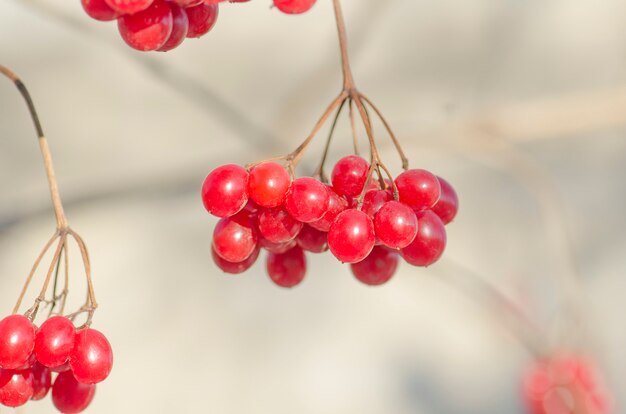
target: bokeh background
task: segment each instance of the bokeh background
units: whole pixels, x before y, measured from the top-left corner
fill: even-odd
[[[432,0],[344,1],[353,68],[358,86],[377,103],[392,124],[414,166],[427,168],[453,182],[461,197],[461,213],[449,227],[447,257],[427,270],[403,266],[389,284],[379,288],[364,287],[328,254],[310,257],[306,282],[289,292],[275,287],[266,276],[262,259],[244,276],[224,276],[210,261],[210,237],[215,220],[206,214],[198,197],[201,180],[215,166],[230,162],[243,164],[290,151],[305,137],[340,85],[339,61],[331,1],[321,0],[307,15],[289,17],[271,8],[269,0],[223,6],[214,31],[167,54],[142,54],[130,50],[118,36],[115,24],[90,21],[76,1],[40,0],[3,0],[0,4],[0,61],[18,73],[31,90],[50,143],[70,224],[88,241],[99,303],[93,326],[107,334],[114,346],[116,361],[112,376],[100,386],[89,412],[373,414],[523,413],[519,380],[532,358],[520,342],[518,325],[483,290],[480,279],[494,286],[530,318],[551,346],[581,349],[595,357],[613,394],[617,413],[626,387],[625,271],[626,267],[626,138],[626,3],[621,0],[580,1]],[[28,114],[12,83],[0,82],[0,312],[8,314],[36,255],[55,228],[44,173]],[[351,150],[349,131],[344,119],[331,152],[333,161]],[[74,248],[71,295],[76,306],[83,298],[82,275]],[[397,174],[400,164],[381,127],[376,128],[384,158]],[[320,147],[313,146],[299,172],[309,174],[318,160]],[[19,410],[23,413],[52,412],[49,400]]]

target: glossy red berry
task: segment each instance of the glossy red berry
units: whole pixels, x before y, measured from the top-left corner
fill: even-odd
[[[395,249],[400,249],[409,245],[416,237],[418,230],[418,221],[415,212],[405,204],[392,200],[384,204],[376,214],[374,221],[376,235],[385,246]]]
[[[436,176],[426,170],[416,169],[412,169],[402,173],[396,178],[395,182],[399,195],[400,201],[407,205],[414,210],[419,211],[431,208],[439,200],[441,192],[441,187],[439,181]]]
[[[317,0],[274,0],[274,4],[278,9],[284,13],[289,14],[300,14],[305,12],[312,8],[316,1]]]
[[[375,236],[374,225],[371,218],[363,212],[355,209],[349,209],[339,214],[328,233],[328,244],[331,251],[339,260],[345,263],[356,263],[366,258],[372,250],[375,244]]]
[[[133,14],[123,15],[118,20],[118,27],[120,34],[125,42],[134,49],[141,51],[151,51],[156,50],[163,46],[171,35],[173,28],[173,17],[171,9],[167,2],[163,0],[154,0],[154,2],[146,9]]]
[[[441,177],[437,177],[441,187],[441,195],[436,204],[432,207],[432,211],[440,217],[445,225],[452,221],[458,212],[459,202],[457,194],[453,187],[445,180]]]
[[[235,263],[242,262],[248,258],[254,251],[257,245],[258,231],[251,217],[245,214],[240,214],[219,220],[214,230],[213,237],[213,247],[217,255],[227,261]]]
[[[442,256],[446,243],[446,233],[444,225],[440,218],[430,210],[420,212],[416,213],[419,225],[417,235],[412,243],[406,247],[400,250],[401,256],[410,264],[416,266],[427,266],[436,262]]]
[[[39,329],[36,334],[34,351],[38,361],[45,366],[51,368],[63,365],[68,361],[70,353],[73,349],[76,332],[73,323],[67,318],[60,316],[54,316],[44,322]]]
[[[121,14],[133,14],[147,9],[153,2],[153,0],[104,0],[111,8],[115,10]]]
[[[75,414],[80,413],[86,409],[92,401],[95,394],[96,388],[96,384],[86,384],[78,382],[73,376],[71,371],[67,371],[59,374],[54,382],[52,389],[52,400],[55,407],[61,412],[67,414]]]
[[[271,253],[278,253],[276,254],[284,253],[297,245],[296,240],[291,240],[287,242],[281,243],[273,243],[263,237],[259,237],[258,241],[258,245],[266,250]]]
[[[212,257],[215,263],[220,269],[226,273],[233,274],[239,274],[244,272],[250,268],[255,263],[259,256],[260,248],[257,247],[249,257],[243,261],[235,263],[229,262],[225,260],[218,256],[213,247],[212,248]]]
[[[94,329],[88,328],[80,330],[76,333],[75,344],[70,355],[70,364],[74,377],[79,382],[86,384],[96,384],[106,379],[110,373],[113,365],[113,353],[109,342],[103,334]]]
[[[357,279],[363,283],[368,285],[375,286],[383,284],[390,280],[396,271],[399,259],[399,254],[395,251],[384,247],[376,246],[368,256],[363,260],[357,263],[351,264],[351,268],[352,272]]]
[[[33,395],[33,374],[30,369],[22,370],[16,370],[0,369],[0,405],[3,405],[7,407],[18,407],[23,405],[31,399]]]
[[[96,20],[103,21],[110,21],[115,19],[119,16],[119,12],[115,10],[108,5],[105,0],[81,0],[83,8],[88,15],[92,18]]]
[[[325,232],[316,229],[309,225],[305,224],[300,232],[297,237],[297,243],[303,250],[308,251],[314,253],[322,253],[328,250],[328,234]]]
[[[373,189],[367,192],[364,197],[362,206],[361,210],[373,219],[383,205],[387,202],[393,200],[393,196],[391,192],[387,190]]]
[[[228,217],[235,214],[244,208],[248,200],[248,185],[249,175],[245,168],[232,164],[228,164],[219,167],[210,172],[203,183],[202,190],[202,198],[205,208],[212,214],[218,217]]]
[[[330,196],[326,186],[320,182],[310,177],[302,177],[293,181],[285,199],[285,207],[289,214],[297,220],[306,223],[312,222],[321,219],[328,209],[329,200]]]
[[[200,37],[207,33],[215,25],[218,15],[218,5],[201,4],[196,6],[187,8],[185,10],[187,14],[189,22],[189,27],[187,35],[188,38],[195,38]]]
[[[295,219],[282,207],[275,207],[277,208],[261,209],[258,214],[258,226],[260,234],[266,239],[273,243],[283,243],[294,239],[298,234],[302,228],[303,224]]]
[[[264,162],[254,167],[250,172],[250,177],[248,187],[250,197],[257,205],[265,207],[275,207],[283,204],[287,192],[291,183],[291,179],[286,169],[280,164],[273,162]]]
[[[50,369],[36,362],[31,369],[33,374],[33,394],[31,398],[32,400],[36,401],[44,399],[47,395],[51,386],[52,381],[51,377],[51,373]]]
[[[187,14],[182,7],[172,2],[168,2],[172,12],[173,22],[171,34],[163,46],[156,50],[163,52],[171,50],[182,44],[187,35],[189,24]]]
[[[336,193],[348,197],[354,197],[358,195],[362,192],[366,182],[369,170],[369,163],[361,157],[355,155],[351,155],[341,158],[335,165],[332,171],[331,178],[333,188]]]
[[[295,247],[282,254],[269,253],[267,259],[267,272],[272,281],[279,286],[286,288],[291,288],[302,282],[306,272],[306,260],[305,255],[302,249],[298,247]]]
[[[340,196],[333,191],[332,188],[328,188],[329,200],[328,207],[326,213],[319,220],[309,223],[310,226],[316,229],[321,231],[328,232],[331,225],[339,214],[343,211],[348,208],[348,202],[344,197]]]
[[[35,338],[35,327],[29,319],[22,315],[10,315],[0,321],[0,368],[9,369],[15,369],[24,366],[28,361],[33,351]]]

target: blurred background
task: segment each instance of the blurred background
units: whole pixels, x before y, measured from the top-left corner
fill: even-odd
[[[291,151],[303,140],[340,87],[341,75],[331,0],[321,0],[304,16],[287,16],[270,7],[270,0],[224,5],[213,31],[166,54],[134,52],[121,41],[114,23],[99,23],[86,16],[77,0],[3,0],[0,5],[0,62],[19,74],[31,91],[51,146],[68,219],[89,245],[99,307],[92,326],[107,334],[115,349],[115,366],[109,379],[100,385],[89,412],[373,414],[421,414],[524,413],[519,382],[532,357],[522,344],[525,334],[483,287],[485,281],[522,309],[551,347],[581,350],[596,359],[612,392],[617,413],[626,387],[625,271],[626,267],[626,138],[626,3],[621,0],[581,1],[431,0],[343,1],[353,69],[358,87],[386,114],[414,166],[429,169],[455,185],[461,199],[461,212],[448,228],[448,246],[443,260],[425,270],[403,265],[390,283],[376,289],[364,286],[330,255],[309,256],[306,282],[291,291],[276,288],[265,274],[263,257],[247,274],[224,276],[210,261],[210,238],[215,221],[202,207],[198,191],[205,175],[218,164],[251,162]],[[3,315],[9,314],[34,259],[54,230],[54,218],[33,128],[23,102],[11,82],[0,82],[0,300]],[[84,297],[78,250],[73,248],[70,302],[78,307]],[[347,121],[342,120],[330,155],[333,161],[352,150]],[[401,164],[379,124],[376,129],[384,160],[398,174]],[[301,174],[310,174],[319,158],[324,132],[302,162]],[[50,399],[21,408],[22,413],[51,412]],[[34,286],[26,300],[25,311],[36,295]]]

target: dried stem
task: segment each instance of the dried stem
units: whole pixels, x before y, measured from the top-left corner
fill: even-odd
[[[352,134],[354,151],[355,155],[359,156],[358,140],[358,136],[356,127],[356,123],[354,115],[353,106],[353,101],[351,98],[349,101],[349,113],[351,129]]]
[[[322,158],[318,167],[314,175],[318,176],[322,182],[328,183],[328,179],[325,173],[324,169],[330,146],[333,136],[338,120],[346,101],[353,102],[349,99],[346,99],[341,103],[336,112],[331,126],[326,144],[323,153]]]

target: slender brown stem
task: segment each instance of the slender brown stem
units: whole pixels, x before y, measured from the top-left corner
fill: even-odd
[[[91,275],[91,267],[90,263],[89,254],[86,246],[80,235],[70,229],[69,233],[76,241],[80,250],[84,267],[88,290],[88,301],[92,310],[96,309],[98,305],[97,303]]]
[[[336,112],[330,129],[321,160],[319,165],[316,171],[315,175],[319,176],[320,180],[325,183],[329,182],[327,177],[326,177],[324,169],[330,146],[339,117],[346,102],[351,100],[348,98],[341,103]]]
[[[340,47],[342,65],[343,81],[343,89],[348,91],[354,89],[354,82],[348,55],[347,39],[345,23],[341,6],[340,0],[333,0],[334,11],[335,15],[338,34]]]
[[[356,123],[354,115],[353,105],[353,101],[351,98],[349,101],[349,112],[350,122],[352,134],[354,151],[355,155],[359,156],[358,140],[358,136],[356,127]]]

